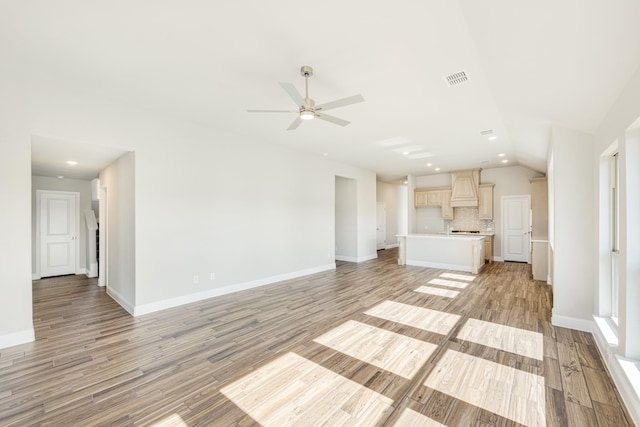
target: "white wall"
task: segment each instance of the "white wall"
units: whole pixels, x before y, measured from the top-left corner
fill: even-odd
[[[36,134],[78,143],[112,146],[135,152],[135,271],[136,283],[135,304],[144,312],[224,292],[238,285],[250,286],[334,267],[334,196],[336,175],[356,179],[358,189],[358,260],[376,258],[376,180],[373,172],[284,148],[280,146],[83,95],[67,92],[33,80],[27,81],[3,68],[0,74],[0,193],[9,209],[0,209],[0,219],[6,226],[0,246],[0,282],[4,288],[0,305],[0,335],[32,330],[31,309],[31,208],[30,135]],[[201,277],[198,284],[193,283],[193,275]],[[209,280],[211,273],[215,273],[215,281]]]
[[[40,270],[37,265],[36,248],[36,224],[37,220],[36,205],[36,190],[68,191],[79,193],[79,251],[79,269],[88,269],[87,261],[88,257],[88,242],[86,222],[84,211],[92,209],[91,202],[91,181],[70,179],[62,179],[37,176],[32,176],[32,194],[31,198],[32,218],[32,236],[31,240],[32,250],[32,274],[36,275]]]
[[[592,155],[593,145],[593,136],[584,133],[554,126],[551,133],[551,149],[553,153],[554,165],[553,189],[552,193],[554,210],[554,256],[553,265],[554,305],[552,313],[552,324],[579,329],[590,328],[594,305],[593,291],[596,281],[594,276],[593,255],[596,249],[594,234],[594,197],[593,193],[594,171]]]
[[[357,260],[357,182],[352,179],[336,176],[335,189],[335,258],[340,260],[356,262]]]
[[[136,273],[135,230],[135,156],[134,152],[129,152],[118,159],[100,172],[100,182],[102,187],[106,188],[106,221],[101,222],[102,231],[106,228],[106,247],[107,275],[106,280],[107,292],[132,314],[136,304]],[[163,246],[159,246],[156,250],[163,250]],[[159,270],[165,267],[159,266]]]
[[[407,190],[407,186],[394,184],[378,181],[377,184],[377,201],[386,203],[386,238],[387,246],[396,244],[397,240],[396,235],[406,233],[407,225],[407,200],[406,196]]]

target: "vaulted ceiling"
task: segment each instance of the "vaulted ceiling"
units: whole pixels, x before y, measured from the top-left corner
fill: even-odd
[[[520,164],[544,172],[551,124],[593,133],[632,74],[640,67],[640,2],[633,0],[579,0],[516,2],[508,0],[370,1],[365,0],[305,2],[283,0],[219,2],[201,0],[163,1],[10,0],[0,3],[0,53],[3,61],[35,77],[46,77],[66,88],[193,121],[370,169],[387,181],[409,174],[423,175],[457,169],[501,166],[499,153],[505,153],[510,164]],[[249,114],[246,109],[297,109],[278,82],[291,82],[303,93],[305,83],[299,72],[301,65],[312,65],[316,73],[309,81],[309,96],[320,103],[360,93],[366,102],[335,109],[330,113],[351,122],[346,128],[319,120],[306,121],[295,131],[285,130],[296,117],[295,113]],[[469,76],[467,81],[449,88],[443,76],[462,71]],[[497,138],[491,141],[480,132],[491,129]]]

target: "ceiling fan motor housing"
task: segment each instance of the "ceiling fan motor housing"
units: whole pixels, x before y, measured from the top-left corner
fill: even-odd
[[[302,66],[300,70],[300,74],[304,77],[309,77],[313,76],[313,68],[310,66]]]

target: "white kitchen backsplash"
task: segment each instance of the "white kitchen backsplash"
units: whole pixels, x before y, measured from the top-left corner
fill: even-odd
[[[494,231],[494,224],[493,220],[483,220],[479,219],[479,212],[478,208],[472,207],[456,207],[454,210],[454,220],[450,220],[450,230],[456,230],[473,231],[477,230],[482,231]]]

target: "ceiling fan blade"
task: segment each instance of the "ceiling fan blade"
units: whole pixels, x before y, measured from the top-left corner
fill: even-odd
[[[322,113],[320,113],[316,112],[315,117],[319,119],[327,121],[341,126],[345,126],[349,124],[350,122],[339,118]]]
[[[265,113],[263,112],[272,113],[298,113],[298,111],[292,110],[264,110],[248,109],[247,112],[258,113]]]
[[[301,124],[303,120],[299,117],[297,117],[291,124],[287,129],[288,130],[294,130]]]
[[[356,95],[321,104],[315,107],[316,110],[320,110],[324,111],[335,108],[349,105],[365,101],[361,94]]]
[[[294,101],[298,106],[307,106],[303,98],[293,84],[289,83],[285,83],[279,82],[281,86]]]

